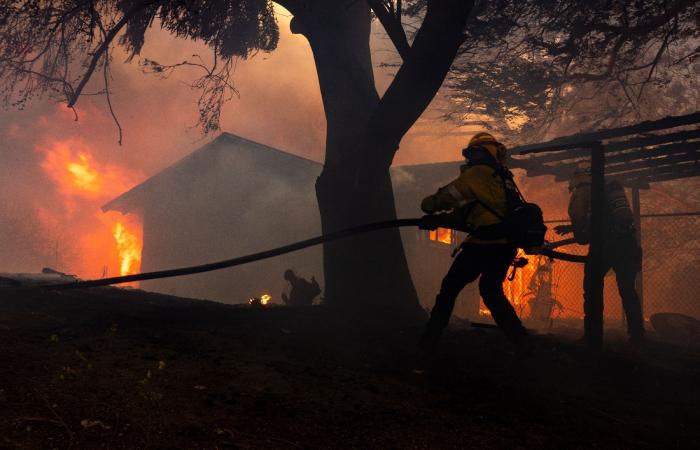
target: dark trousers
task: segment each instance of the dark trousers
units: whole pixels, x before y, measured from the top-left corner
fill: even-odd
[[[641,250],[634,240],[628,239],[623,239],[613,243],[608,243],[601,251],[602,266],[599,271],[595,271],[592,264],[586,263],[584,269],[584,327],[586,339],[590,345],[598,347],[602,344],[603,328],[603,302],[594,301],[595,298],[603,299],[604,277],[611,268],[615,273],[617,284],[627,322],[628,333],[633,342],[641,342],[644,338],[644,329],[640,299],[635,288],[635,279],[641,268]]]
[[[491,312],[493,318],[509,339],[518,343],[525,335],[525,330],[510,303],[504,294],[502,285],[510,265],[516,254],[516,248],[507,244],[463,244],[462,249],[455,259],[443,281],[426,330],[427,334],[437,337],[447,325],[451,316],[456,298],[462,289],[468,284],[479,278],[479,288],[481,296],[486,306]]]

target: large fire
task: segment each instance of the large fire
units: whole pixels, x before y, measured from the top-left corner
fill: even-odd
[[[136,273],[140,270],[142,244],[140,220],[132,216],[122,216],[117,213],[101,213],[100,206],[132,186],[140,176],[116,165],[99,163],[86,144],[78,140],[52,141],[38,149],[45,155],[41,166],[57,187],[61,202],[51,207],[40,207],[46,228],[66,230],[56,236],[56,247],[67,249],[63,252],[71,257],[59,258],[57,249],[56,261],[52,262],[59,270],[72,272],[87,278],[102,276],[124,275]]]

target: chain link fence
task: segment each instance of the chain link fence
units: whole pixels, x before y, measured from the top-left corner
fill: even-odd
[[[700,215],[671,215],[658,217],[641,217],[641,228],[643,255],[643,268],[637,279],[637,290],[641,295],[645,320],[655,313],[665,312],[680,313],[700,319]],[[533,328],[544,329],[556,326],[582,327],[583,311],[583,264],[550,259],[543,257],[527,256],[529,263],[526,267],[517,271],[512,280],[504,282],[504,290],[523,321]],[[622,327],[624,323],[622,304],[617,288],[614,271],[610,270],[605,278],[604,301],[605,323],[607,327]],[[574,254],[587,254],[588,247],[573,244],[559,249]],[[551,224],[546,239],[551,242],[563,239],[552,231],[555,224]],[[482,304],[480,311],[483,319],[488,319],[488,313]]]

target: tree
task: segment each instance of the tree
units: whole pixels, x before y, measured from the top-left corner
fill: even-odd
[[[461,0],[429,0],[415,9],[424,17],[410,46],[401,23],[402,1],[281,0],[277,2],[293,14],[292,32],[303,34],[309,41],[315,59],[328,126],[324,169],[315,184],[324,234],[358,224],[396,218],[389,168],[402,137],[425,109],[441,85],[464,39],[463,31],[473,2]],[[271,0],[28,0],[24,1],[0,0],[0,74],[5,102],[21,107],[34,96],[48,93],[63,98],[71,109],[77,104],[89,79],[101,70],[108,104],[110,53],[114,45],[126,46],[132,57],[138,55],[144,43],[146,29],[155,23],[179,36],[202,40],[213,49],[215,56],[213,67],[196,60],[165,66],[154,61],[141,61],[145,70],[164,74],[182,64],[200,67],[205,74],[193,83],[203,91],[199,103],[201,125],[205,131],[217,130],[220,106],[234,91],[230,78],[233,58],[245,58],[258,51],[274,51],[279,35]],[[412,283],[398,230],[388,230],[324,245],[325,294],[328,304],[401,320],[423,317]],[[372,10],[379,18],[404,60],[387,92],[380,99],[374,83],[369,43]]]
[[[559,0],[528,0],[522,1],[498,0],[480,3],[467,32],[468,38],[462,47],[447,82],[454,107],[451,116],[458,120],[484,120],[489,127],[510,139],[522,143],[545,139],[546,133],[568,134],[592,129],[617,126],[670,114],[681,114],[697,110],[699,105],[698,82],[699,30],[700,3],[690,0],[581,1]]]
[[[326,157],[316,188],[323,233],[359,224],[396,218],[389,168],[402,138],[433,99],[458,55],[465,63],[450,79],[451,86],[481,114],[498,118],[523,113],[535,123],[539,110],[556,111],[551,106],[566,88],[566,78],[608,78],[625,73],[616,69],[620,60],[633,64],[640,52],[634,50],[667,24],[676,24],[682,35],[697,37],[697,31],[687,26],[698,6],[692,0],[641,0],[585,2],[581,0],[498,0],[490,2],[467,0],[282,0],[276,2],[293,13],[292,31],[306,36],[314,55],[327,122]],[[20,106],[35,95],[48,92],[62,97],[70,107],[74,107],[90,78],[101,69],[108,103],[110,50],[115,43],[126,47],[136,57],[144,44],[146,29],[155,23],[177,35],[207,42],[215,54],[213,67],[196,60],[166,66],[149,60],[142,61],[145,70],[163,74],[181,65],[197,66],[205,72],[194,84],[201,89],[200,121],[205,131],[217,130],[221,104],[236,91],[230,81],[232,58],[246,58],[258,51],[274,51],[279,35],[271,0],[28,0],[24,1],[0,0],[0,73],[6,101]],[[414,319],[423,315],[412,283],[398,230],[388,230],[324,245],[325,296],[328,304],[398,320]],[[403,60],[384,95],[380,97],[374,83],[369,43],[372,12],[378,18]],[[601,62],[601,55],[610,55],[606,68],[601,72],[592,71]],[[416,27],[407,36],[404,18]],[[643,66],[653,74],[658,63]]]

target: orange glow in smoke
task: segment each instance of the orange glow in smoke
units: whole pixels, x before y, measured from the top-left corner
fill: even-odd
[[[98,193],[101,189],[100,179],[98,173],[90,167],[87,156],[83,153],[78,154],[79,162],[67,162],[66,167],[68,171],[72,176],[72,182],[77,188],[84,191]]]
[[[99,208],[105,203],[128,189],[141,177],[117,165],[100,163],[95,157],[95,153],[81,140],[51,141],[37,150],[45,154],[41,166],[56,186],[61,200],[58,204],[40,208],[44,217],[42,221],[49,230],[61,230],[57,235],[57,247],[65,248],[72,258],[64,261],[57,257],[57,270],[66,271],[85,278],[133,274],[140,270],[142,243],[140,220],[132,215],[124,216],[114,212],[104,213]]]

